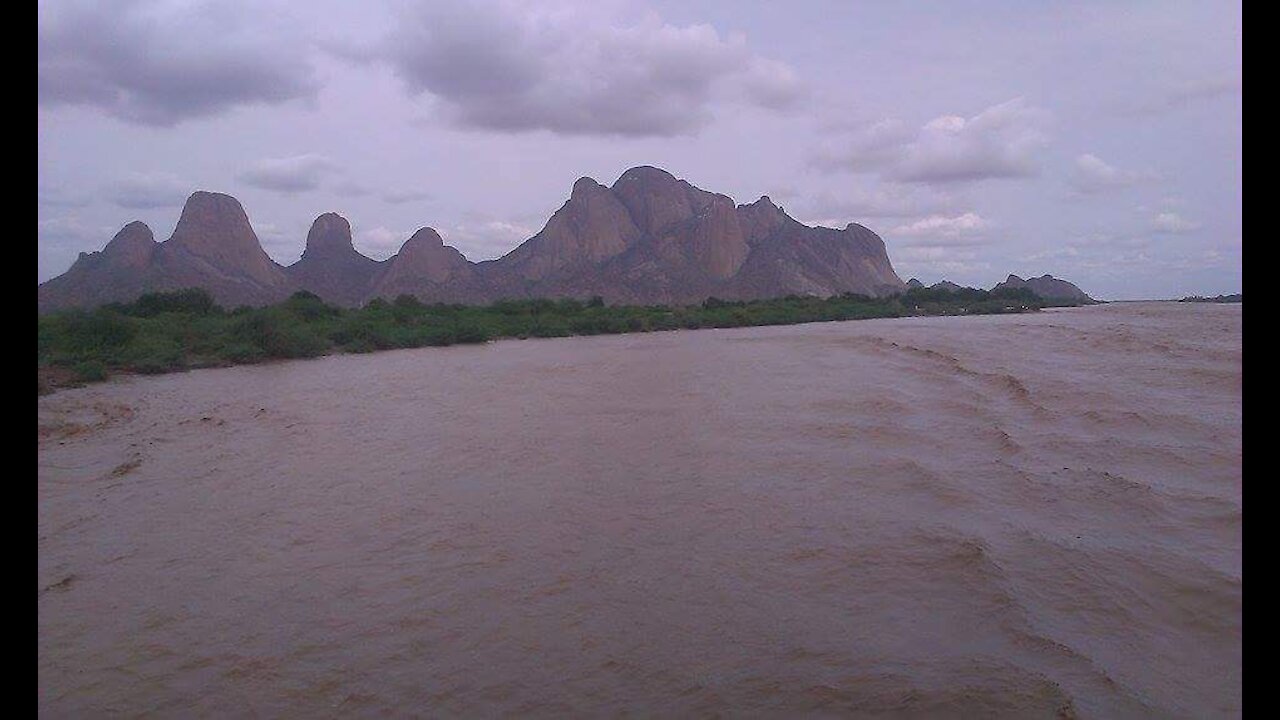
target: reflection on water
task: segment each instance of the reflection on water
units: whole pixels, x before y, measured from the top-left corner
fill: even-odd
[[[1242,308],[1222,305],[1123,304],[1018,316],[913,319],[499,343],[195,372],[61,392],[38,401],[38,702],[43,715],[211,716],[715,716],[1232,716],[1240,713],[1242,692]]]

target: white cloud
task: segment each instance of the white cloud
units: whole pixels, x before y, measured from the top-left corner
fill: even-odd
[[[991,227],[991,223],[974,212],[968,212],[955,216],[932,215],[893,227],[883,234],[896,241],[895,245],[922,248],[930,247],[939,248],[952,248],[960,246],[970,246],[986,244],[988,240],[984,233]]]
[[[1084,194],[1095,194],[1107,191],[1131,186],[1149,180],[1157,179],[1155,173],[1147,172],[1126,171],[1111,165],[1094,155],[1086,153],[1077,157],[1068,178],[1068,183],[1078,192]]]
[[[373,258],[380,260],[388,258],[396,254],[407,239],[412,235],[412,231],[390,229],[384,226],[377,226],[372,228],[362,229],[357,229],[354,240],[360,251]]]
[[[1163,212],[1156,215],[1152,221],[1152,229],[1157,233],[1184,234],[1200,229],[1200,224],[1186,219],[1174,212]]]
[[[1047,111],[1029,106],[1020,98],[990,107],[970,118],[953,115],[940,116],[924,124],[919,130],[911,131],[898,120],[883,120],[863,130],[841,146],[824,148],[813,161],[816,166],[826,170],[845,170],[864,173],[873,172],[888,180],[915,183],[940,184],[969,182],[988,179],[1025,177],[1038,173],[1038,155],[1047,144]]]
[[[899,235],[927,237],[953,237],[961,235],[973,234],[986,228],[989,223],[975,213],[968,212],[958,216],[950,217],[936,215],[923,218],[911,223],[895,227],[891,232]]]
[[[523,222],[498,219],[487,219],[455,224],[442,231],[446,244],[452,245],[473,261],[496,258],[504,255],[537,232],[535,228]]]

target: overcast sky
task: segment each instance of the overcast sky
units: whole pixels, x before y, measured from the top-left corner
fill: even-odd
[[[584,174],[610,185],[628,166],[657,165],[696,185],[749,203],[765,193],[799,220],[839,227],[858,221],[882,235],[899,275],[988,287],[1008,274],[1065,276],[1095,296],[1119,299],[1233,292],[1242,290],[1242,9],[1232,2],[787,2],[343,2],[99,2],[40,2],[38,90],[38,280],[64,272],[80,252],[100,249],[123,224],[140,218],[163,240],[172,232],[184,200],[195,188],[230,193],[242,201],[266,250],[282,265],[297,260],[314,217],[335,210],[352,221],[357,249],[379,259],[392,255],[417,227],[430,225],[473,261],[498,257],[538,231]]]

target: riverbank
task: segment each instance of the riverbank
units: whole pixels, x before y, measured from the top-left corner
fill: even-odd
[[[116,374],[156,374],[326,355],[486,342],[492,339],[616,334],[691,329],[781,325],[909,316],[976,315],[1030,312],[1053,305],[1027,290],[916,290],[883,299],[851,294],[827,298],[791,297],[751,301],[725,301],[711,298],[697,306],[609,306],[597,299],[585,302],[571,299],[503,301],[486,306],[425,304],[408,295],[391,302],[376,300],[358,309],[330,306],[309,293],[299,293],[284,302],[261,308],[222,309],[202,290],[147,294],[132,303],[108,305],[91,311],[73,311],[38,317],[38,395],[60,388],[102,381]]]

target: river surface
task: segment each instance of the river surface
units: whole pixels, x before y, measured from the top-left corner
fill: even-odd
[[[1085,717],[1233,717],[1242,705],[1242,305],[1126,303],[1010,316],[921,318],[491,343],[121,379],[38,399],[38,707],[46,717]]]

